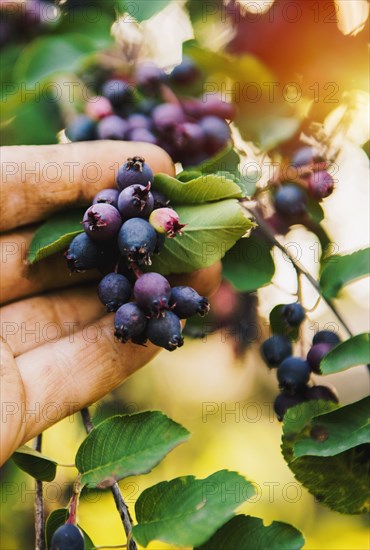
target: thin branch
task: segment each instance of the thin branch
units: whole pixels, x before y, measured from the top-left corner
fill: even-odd
[[[111,488],[111,491],[113,495],[117,510],[120,516],[127,538],[128,543],[127,545],[129,550],[138,550],[137,546],[135,542],[131,537],[132,533],[133,522],[126,504],[117,482],[115,482]],[[87,433],[90,433],[94,427],[88,408],[81,409],[81,416]]]
[[[35,511],[35,550],[46,550],[45,540],[44,521],[43,489],[43,484],[41,480],[35,480],[35,505],[34,509]],[[34,448],[36,451],[41,452],[42,450],[42,434],[39,434],[36,438]]]
[[[268,239],[270,243],[280,249],[290,261],[297,272],[303,275],[315,289],[320,296],[321,296],[347,332],[350,337],[354,335],[332,301],[324,296],[317,281],[296,258],[294,258],[293,254],[287,249],[275,238],[267,224],[255,209],[247,205],[246,201],[241,201],[241,204],[248,213],[252,214],[257,222],[260,229]]]

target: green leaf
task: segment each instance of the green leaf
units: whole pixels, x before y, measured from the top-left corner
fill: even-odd
[[[64,508],[53,511],[48,517],[46,521],[45,528],[45,536],[46,540],[47,548],[50,548],[51,544],[51,540],[53,535],[56,530],[66,522],[69,516],[68,510]],[[85,545],[85,550],[95,550],[95,545],[87,534],[81,527],[78,523],[79,528],[82,532],[84,537]]]
[[[17,450],[11,457],[17,466],[24,471],[36,479],[43,481],[51,481],[55,478],[57,466],[57,462],[37,451],[25,445],[24,445],[17,449]]]
[[[164,458],[166,454],[189,437],[189,433],[186,429],[169,418],[159,411],[148,411],[142,413],[112,417],[101,423],[91,431],[79,448],[76,457],[76,465],[81,475],[81,484],[90,487],[104,488],[111,485],[116,481],[132,475],[148,473]]]
[[[83,10],[77,10],[62,19],[60,24],[54,33],[63,36],[78,32],[79,36],[84,36],[89,38],[93,43],[94,48],[97,50],[105,49],[115,42],[110,31],[114,20],[114,13],[113,9],[109,14],[91,4],[87,3]]]
[[[154,188],[170,198],[172,204],[197,204],[225,199],[237,198],[241,197],[241,192],[239,187],[230,179],[226,177],[210,174],[206,174],[186,182],[182,182],[172,177],[165,174],[159,174],[155,176]]]
[[[354,426],[357,432],[358,441],[363,441],[362,430],[361,426],[364,421],[364,413],[365,403],[350,405],[348,410],[350,418],[346,425],[346,411],[347,407],[339,408],[325,401],[310,401],[288,410],[296,409],[295,422],[293,416],[289,418],[284,417],[284,430],[282,440],[282,451],[284,457],[295,476],[318,500],[332,509],[341,513],[356,514],[368,511],[370,507],[370,501],[368,489],[368,472],[370,465],[370,444],[363,444],[350,448],[355,443],[356,437],[351,434],[351,430]],[[340,445],[347,450],[326,456],[316,456],[312,455],[296,456],[298,452],[335,453],[340,450]],[[307,440],[309,436],[316,438],[316,442],[309,445]],[[342,430],[342,436],[349,439],[338,442]],[[360,420],[355,419],[356,414],[360,414]],[[339,427],[339,422],[344,422],[344,426]],[[331,408],[336,407],[333,412],[328,412]],[[326,430],[331,433],[328,438]],[[350,409],[354,407],[352,415]],[[322,445],[323,452],[319,450]]]
[[[293,451],[295,459],[307,455],[322,456],[334,456],[347,450],[362,444],[370,443],[370,432],[369,428],[370,422],[369,414],[370,408],[370,397],[367,397],[357,402],[350,404],[314,417],[310,425],[309,432],[305,431],[297,436]]]
[[[145,547],[152,541],[156,540],[181,546],[192,546],[202,544],[226,521],[233,516],[233,510],[254,494],[254,486],[237,473],[225,470],[221,470],[204,479],[197,479],[193,476],[186,476],[159,483],[145,490],[140,496],[135,505],[136,516],[138,523],[133,529],[133,536],[138,543]]]
[[[149,19],[154,15],[159,12],[163,9],[169,4],[171,0],[117,0],[117,6],[119,11],[128,13],[139,22]]]
[[[344,285],[368,275],[370,272],[370,263],[369,248],[360,250],[347,255],[332,255],[324,261],[321,272],[320,281],[320,287],[325,298],[335,298]]]
[[[275,272],[275,267],[273,259],[271,255],[271,249],[268,243],[252,233],[249,238],[240,239],[233,248],[228,251],[223,260],[223,274],[226,279],[233,284],[236,289],[243,292],[252,291],[264,286],[270,282]]]
[[[63,212],[57,214],[42,225],[36,232],[33,237],[30,247],[28,259],[29,263],[34,263],[62,250],[66,249],[75,236],[82,232],[81,220],[83,219],[84,210],[80,209],[75,209]]]
[[[306,192],[307,200],[307,209],[308,213],[312,220],[318,224],[324,219],[324,213],[323,209],[320,204],[307,193]]]
[[[187,182],[200,177],[203,175],[200,171],[192,170],[185,170],[175,176],[177,179],[182,182]]]
[[[215,155],[194,168],[194,169],[199,171],[203,174],[209,173],[226,172],[232,173],[238,179],[240,176],[239,168],[240,158],[238,154],[235,150],[231,141],[225,148]]]
[[[336,346],[324,357],[320,364],[320,369],[323,374],[330,374],[342,371],[354,366],[370,363],[370,333],[364,333],[355,336]]]
[[[45,80],[58,73],[65,72],[75,72],[80,69],[84,61],[99,48],[91,37],[71,33],[60,36],[56,35],[39,37],[25,47],[16,64],[15,69],[15,76],[18,81],[26,81],[28,86],[32,86],[39,87]]]
[[[193,550],[267,550],[299,550],[304,544],[304,539],[301,533],[294,527],[286,523],[274,521],[268,526],[264,525],[262,519],[250,516],[239,515],[234,517],[224,525],[204,544]]]
[[[290,340],[295,341],[298,339],[299,331],[299,327],[290,327],[285,321],[282,316],[282,309],[285,304],[279,304],[272,309],[269,316],[270,324],[270,328],[273,334],[280,334],[285,336],[289,338]]]
[[[179,214],[181,223],[188,224],[183,230],[183,234],[173,239],[167,239],[166,244],[161,254],[153,259],[153,270],[157,270],[164,275],[172,273],[185,273],[209,266],[221,259],[230,248],[254,225],[245,215],[244,212],[236,200],[226,200],[213,203],[187,206],[176,206],[176,210]]]

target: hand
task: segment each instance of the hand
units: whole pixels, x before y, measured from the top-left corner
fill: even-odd
[[[2,147],[2,182],[1,230],[7,232],[0,237],[2,272],[0,304],[6,304],[1,308],[2,328],[1,357],[1,424],[0,465],[4,462],[17,448],[58,421],[95,402],[119,385],[131,374],[151,360],[159,350],[150,344],[146,347],[116,342],[113,335],[112,314],[106,315],[97,297],[96,285],[89,282],[98,277],[97,272],[70,276],[63,255],[58,254],[32,266],[27,266],[25,259],[35,228],[16,228],[45,219],[57,210],[74,206],[78,203],[88,205],[98,190],[115,186],[115,169],[130,156],[142,155],[155,171],[174,175],[174,167],[171,160],[163,150],[151,145],[120,142],[97,141],[64,145]],[[217,287],[220,277],[220,264],[185,276],[176,276],[176,284],[189,284],[206,296]]]

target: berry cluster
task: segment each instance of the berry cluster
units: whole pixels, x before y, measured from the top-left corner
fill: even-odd
[[[140,270],[151,264],[152,256],[160,252],[165,243],[165,237],[172,238],[181,233],[183,227],[176,212],[168,206],[169,202],[163,195],[151,190],[154,179],[152,170],[142,157],[135,157],[127,160],[117,173],[117,189],[107,189],[100,192],[95,196],[92,206],[86,210],[82,223],[84,232],[74,238],[65,254],[69,268],[74,273],[96,268],[105,275],[98,286],[98,296],[109,312],[115,312],[115,336],[123,343],[130,341],[143,346],[148,340],[157,345],[171,351],[183,345],[181,319],[186,319],[196,314],[203,316],[209,312],[208,298],[201,297],[192,287],[181,286],[172,288],[166,278],[156,272],[144,273]]]
[[[331,195],[334,189],[334,182],[333,178],[327,170],[329,166],[329,162],[317,155],[311,147],[301,147],[293,156],[289,164],[290,172],[293,173],[293,166],[295,169],[295,176],[290,179],[287,178],[288,170],[279,178],[278,187],[273,196],[273,202],[275,213],[268,221],[278,232],[285,233],[292,224],[299,223],[304,223],[308,211],[309,201],[319,202]]]
[[[187,93],[189,88],[201,80],[201,71],[191,58],[185,56],[182,63],[173,69],[172,73],[168,75],[153,63],[147,62],[139,64],[132,75],[111,75],[98,88],[99,95],[87,102],[84,114],[75,118],[66,130],[67,137],[72,141],[80,141],[106,139],[146,142],[157,144],[167,151],[175,162],[181,162],[185,166],[195,166],[224,148],[230,139],[230,130],[226,120],[232,120],[235,116],[235,107],[215,97],[205,96],[194,98],[182,97],[181,93]]]
[[[262,356],[269,368],[276,368],[279,385],[281,392],[277,397],[274,403],[274,410],[280,422],[289,408],[308,400],[321,399],[338,403],[338,398],[329,387],[318,385],[308,387],[311,373],[321,374],[320,369],[320,362],[330,350],[340,342],[339,337],[332,331],[324,330],[316,333],[313,339],[313,344],[305,359],[293,356],[292,344],[288,337],[278,334],[272,336],[263,342],[261,349]],[[305,311],[299,303],[285,305],[281,311],[282,320],[291,328],[299,327],[305,316]]]

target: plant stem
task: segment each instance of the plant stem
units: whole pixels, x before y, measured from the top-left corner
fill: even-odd
[[[138,550],[137,546],[135,542],[131,537],[133,522],[126,504],[117,482],[112,485],[111,489],[118,512],[121,518],[122,523],[127,537],[127,546],[129,550]],[[81,409],[81,416],[87,433],[90,433],[94,427],[88,408]]]
[[[46,550],[45,540],[44,521],[43,491],[43,485],[41,480],[36,480],[35,485],[35,550]],[[34,448],[36,451],[41,452],[42,450],[42,434],[39,434],[36,438]]]
[[[297,272],[305,277],[323,299],[342,325],[350,337],[352,337],[353,333],[331,300],[323,295],[319,285],[316,280],[297,259],[295,259],[292,253],[288,250],[277,240],[264,220],[255,209],[247,205],[246,201],[241,201],[241,205],[248,213],[252,214],[257,222],[260,229],[267,238],[270,243],[280,249],[290,261]]]

